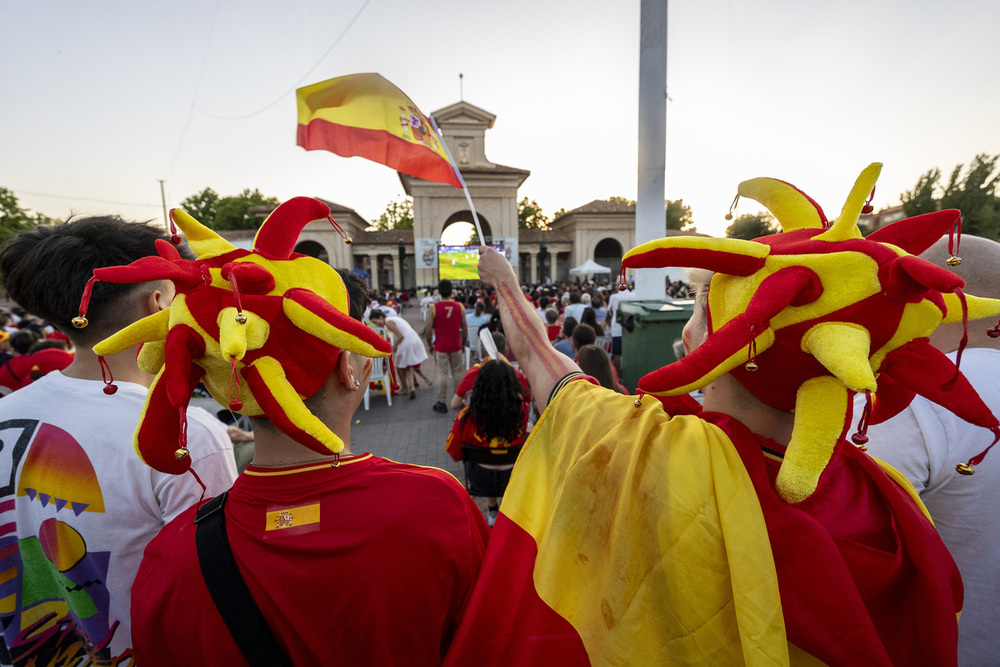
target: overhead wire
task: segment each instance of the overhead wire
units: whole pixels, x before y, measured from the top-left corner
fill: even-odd
[[[361,6],[339,35],[308,71],[289,89],[281,93],[275,100],[261,108],[250,113],[234,116],[228,116],[214,113],[199,106],[196,102],[192,102],[192,106],[208,116],[221,120],[244,120],[260,114],[268,110],[284,100],[289,93],[293,93],[320,65],[346,35],[371,1],[366,0]]]

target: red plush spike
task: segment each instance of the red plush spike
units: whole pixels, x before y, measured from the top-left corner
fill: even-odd
[[[227,280],[238,279],[240,287],[244,293],[261,295],[270,293],[275,287],[275,280],[272,274],[264,267],[251,262],[231,262],[224,265],[221,270],[221,276]]]
[[[178,409],[170,404],[167,398],[166,385],[161,375],[151,386],[143,417],[138,426],[135,437],[139,452],[146,463],[157,471],[168,474],[182,474],[190,468],[190,457],[176,458],[175,453],[181,435],[178,417]]]
[[[878,388],[873,400],[872,408],[868,422],[870,424],[880,424],[897,415],[911,403],[916,394],[912,389],[896,381],[883,372],[878,379]]]
[[[705,248],[658,248],[639,254],[624,258],[622,264],[622,271],[626,268],[656,268],[672,266],[704,268],[716,272],[740,276],[749,276],[759,270],[765,264],[765,258]]]
[[[953,272],[911,255],[904,255],[891,260],[886,271],[882,275],[882,283],[883,291],[891,296],[908,302],[915,303],[931,296],[930,290],[951,292],[964,286],[964,281]]]
[[[166,338],[165,355],[166,362],[161,380],[165,387],[168,400],[172,406],[186,408],[193,390],[197,383],[191,384],[192,373],[197,369],[199,380],[203,371],[192,362],[205,355],[205,344],[200,335],[192,328],[182,323],[171,328]]]
[[[910,342],[889,353],[882,365],[881,372],[949,410],[970,423],[987,428],[997,427],[1000,423],[976,392],[963,374],[959,373],[953,385],[950,381],[955,369],[950,359],[930,345],[927,338],[921,338]]]
[[[324,219],[330,215],[329,207],[315,199],[304,197],[297,197],[280,204],[263,223],[254,240],[254,250],[265,258],[282,260],[290,258],[299,235],[305,225],[312,221]]]
[[[894,245],[913,255],[919,255],[929,248],[951,228],[960,217],[959,211],[952,209],[948,209],[918,216],[884,226],[868,235],[867,240]]]
[[[173,261],[157,256],[149,256],[137,260],[126,266],[108,267],[95,269],[94,275],[97,280],[115,283],[136,283],[157,280],[172,280],[179,291],[187,290],[202,282],[202,275],[200,269],[192,263],[184,261]]]
[[[274,396],[271,389],[267,384],[255,366],[247,366],[242,371],[243,377],[258,403],[270,421],[284,433],[297,442],[320,454],[327,455],[333,454],[323,443],[302,429],[289,419],[284,409]]]

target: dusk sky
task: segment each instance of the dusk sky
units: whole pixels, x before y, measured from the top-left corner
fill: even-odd
[[[315,195],[353,208],[371,220],[404,191],[394,170],[375,163],[297,147],[294,88],[345,74],[378,71],[409,95],[426,114],[460,100],[459,73],[464,73],[464,99],[498,116],[485,141],[491,161],[532,171],[518,194],[536,200],[548,214],[614,195],[636,197],[639,0],[526,1],[288,0],[282,3],[178,0],[168,3],[51,0],[1,0],[0,13],[0,186],[13,190],[22,206],[52,216],[115,212],[134,219],[162,219],[159,179],[165,179],[168,208],[209,186],[224,197],[252,187],[280,199]],[[910,1],[674,0],[669,7],[666,197],[689,203],[700,231],[722,234],[725,214],[740,180],[768,175],[792,182],[816,199],[833,219],[861,169],[874,160],[885,163],[874,202],[877,208],[895,204],[927,169],[938,167],[946,174],[978,153],[1000,154],[1000,11],[995,0]],[[740,214],[762,208],[746,201]]]

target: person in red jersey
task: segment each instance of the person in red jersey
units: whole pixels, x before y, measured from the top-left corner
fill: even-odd
[[[248,647],[216,593],[224,577],[207,574],[227,559],[224,549],[209,551],[200,543],[209,523],[223,517],[222,533],[253,604],[286,664],[440,665],[470,597],[484,554],[489,531],[480,512],[458,480],[442,470],[398,463],[352,450],[350,424],[368,383],[373,356],[386,356],[392,348],[361,322],[364,306],[371,302],[364,285],[354,276],[290,251],[301,226],[329,212],[320,202],[301,198],[284,203],[265,222],[255,242],[268,255],[249,263],[239,290],[220,294],[222,304],[240,303],[245,311],[235,323],[222,312],[215,317],[264,351],[271,343],[256,337],[285,324],[281,309],[269,308],[273,284],[286,294],[284,312],[291,312],[305,329],[285,327],[271,354],[281,355],[292,348],[317,344],[312,332],[324,332],[325,339],[298,368],[288,361],[280,364],[281,374],[260,385],[251,373],[233,374],[243,385],[239,400],[226,395],[229,376],[225,367],[218,383],[207,369],[204,382],[214,396],[251,415],[256,442],[253,461],[226,494],[188,510],[165,527],[147,548],[133,588],[132,619],[136,665],[245,665],[260,655]],[[183,226],[202,263],[221,256],[234,282],[241,281],[239,260],[248,256],[188,218]],[[140,426],[138,447],[149,460],[168,466],[178,444],[155,434],[143,443]],[[224,345],[207,350],[195,361],[216,369]],[[217,271],[204,264],[193,272],[174,259],[172,272],[196,275]],[[198,310],[196,286],[186,296],[184,316]],[[311,319],[287,302],[293,299],[310,308]],[[267,315],[270,327],[252,328]],[[171,454],[161,459],[154,456],[159,449]],[[274,247],[289,249],[283,257]]]
[[[448,378],[451,377],[453,387],[457,389],[463,376],[463,349],[467,334],[467,327],[464,306],[452,297],[453,289],[451,281],[442,279],[437,287],[442,300],[435,303],[429,311],[424,335],[434,351],[438,399],[432,409],[443,414],[448,412],[447,401],[449,397],[448,389]]]

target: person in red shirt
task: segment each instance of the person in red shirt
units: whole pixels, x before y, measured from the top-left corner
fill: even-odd
[[[451,377],[453,386],[457,388],[463,376],[463,349],[467,334],[467,329],[464,306],[452,298],[452,283],[448,280],[441,280],[437,288],[442,300],[436,303],[429,309],[425,332],[425,336],[434,353],[438,394],[438,399],[432,409],[443,414],[448,412],[447,402],[448,396],[448,377]]]
[[[248,395],[249,383],[244,386],[244,401],[256,400],[262,411],[251,415],[255,439],[255,456],[209,521],[194,523],[200,507],[196,505],[165,526],[147,548],[133,587],[132,613],[135,662],[141,665],[247,665],[249,648],[236,641],[221,613],[201,567],[196,536],[222,512],[223,530],[239,572],[279,650],[291,665],[341,664],[373,666],[402,663],[430,667],[440,665],[467,604],[480,569],[489,531],[480,511],[459,482],[443,470],[394,462],[352,449],[351,424],[369,381],[373,356],[385,356],[389,346],[368,336],[360,320],[370,297],[358,278],[317,261],[307,275],[314,284],[324,280],[324,295],[312,300],[339,333],[337,344],[318,351],[316,364],[298,374],[287,372],[288,391],[303,396],[301,409],[288,413],[274,401]],[[322,424],[336,437],[341,448],[309,446],[308,425]],[[315,338],[305,330],[287,328],[281,346],[310,345]],[[277,218],[285,227],[267,229],[277,212],[263,224],[261,235],[284,233],[288,249],[295,239],[287,239],[291,213]],[[308,291],[292,280],[306,280],[291,272],[279,275],[290,290]],[[205,383],[218,401],[228,389]],[[317,210],[293,200],[307,218]],[[218,348],[205,352],[218,364],[223,353]],[[211,552],[211,562],[227,557],[220,550]],[[202,256],[207,244],[192,244]],[[274,327],[281,324],[280,315],[271,315]],[[191,239],[201,229],[185,229]]]
[[[507,362],[499,360],[488,360],[482,364],[476,378],[469,406],[463,409],[456,418],[446,442],[446,451],[456,461],[462,460],[462,445],[469,445],[498,448],[506,448],[523,444],[527,435],[527,424],[530,405],[530,394],[525,390],[518,372]],[[472,464],[469,475],[482,483],[476,486],[487,486],[499,480],[505,489],[514,465],[502,465]],[[487,499],[487,521],[492,527],[498,514],[499,498],[491,497]]]

